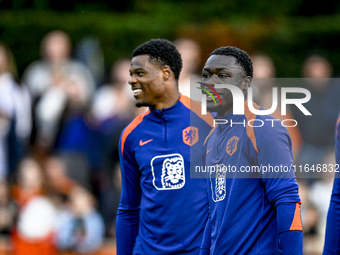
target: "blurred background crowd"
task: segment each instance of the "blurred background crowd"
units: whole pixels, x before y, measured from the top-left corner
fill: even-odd
[[[120,196],[120,179],[118,145],[120,133],[131,120],[147,109],[136,108],[128,81],[131,52],[140,44],[152,38],[167,38],[175,43],[183,57],[183,68],[179,81],[181,94],[190,95],[190,78],[200,78],[201,70],[210,52],[218,47],[230,45],[244,49],[251,55],[254,65],[253,98],[256,103],[267,109],[271,107],[273,87],[288,86],[293,78],[295,86],[307,88],[311,93],[311,100],[304,105],[313,115],[306,116],[297,108],[289,108],[286,116],[282,116],[279,107],[272,115],[279,119],[296,119],[299,126],[287,128],[293,140],[294,163],[298,165],[335,164],[334,146],[335,126],[340,108],[340,66],[338,45],[340,25],[340,4],[333,0],[317,6],[311,5],[309,1],[278,1],[274,4],[259,0],[253,1],[228,1],[229,5],[215,1],[126,1],[114,4],[106,0],[90,2],[80,0],[64,2],[49,0],[0,0],[0,250],[1,254],[31,255],[78,254],[115,254],[115,218]],[[315,255],[322,253],[326,220],[334,173],[316,178],[310,173],[297,175],[300,188],[304,234],[304,254]]]

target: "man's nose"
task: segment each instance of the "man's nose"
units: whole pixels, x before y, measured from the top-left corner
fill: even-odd
[[[217,75],[211,75],[208,79],[204,80],[204,84],[205,83],[213,87],[214,87],[215,84],[219,84],[220,83]]]
[[[199,83],[201,86],[201,88],[205,88],[209,90],[211,89],[208,87],[210,87],[214,88],[215,86],[215,84],[210,82],[199,82]]]
[[[137,80],[134,75],[131,75],[129,81],[127,82],[131,85],[138,83],[137,82]]]

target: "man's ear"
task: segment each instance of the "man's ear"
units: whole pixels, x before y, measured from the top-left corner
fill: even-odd
[[[169,66],[168,65],[164,65],[166,66],[162,67],[162,71],[163,79],[166,81],[170,79],[171,75],[171,70]]]
[[[241,87],[242,91],[247,91],[251,83],[251,79],[252,80],[250,76],[246,76],[243,81]]]

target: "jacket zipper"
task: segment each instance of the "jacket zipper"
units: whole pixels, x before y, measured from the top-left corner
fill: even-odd
[[[163,110],[161,113],[161,117],[163,121],[164,125],[164,139],[166,145],[167,143],[167,125],[165,120],[164,117]]]

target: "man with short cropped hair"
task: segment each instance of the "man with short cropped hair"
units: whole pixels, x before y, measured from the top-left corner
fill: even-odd
[[[122,179],[121,199],[117,215],[116,234],[118,255],[129,254],[190,254],[194,255],[199,253],[205,225],[208,217],[208,201],[205,186],[205,179],[198,179],[190,178],[190,165],[192,159],[198,165],[202,165],[201,150],[205,138],[211,129],[213,119],[211,115],[201,116],[199,103],[191,101],[188,97],[181,95],[178,90],[178,81],[182,65],[181,57],[175,46],[169,41],[162,39],[155,39],[142,44],[134,50],[130,70],[131,78],[129,82],[135,98],[137,107],[148,106],[149,110],[145,113],[135,118],[122,132],[120,140],[120,155]],[[196,152],[190,159],[190,152]]]
[[[210,254],[214,255],[229,254],[258,254],[265,255],[284,254],[288,255],[297,254],[302,254],[302,229],[298,188],[293,167],[291,139],[285,127],[275,122],[273,116],[263,115],[257,115],[251,112],[248,107],[247,91],[253,76],[252,61],[246,52],[235,47],[228,46],[214,50],[206,62],[202,72],[202,87],[209,92],[207,98],[207,111],[218,112],[214,123],[219,123],[208,136],[203,147],[203,164],[208,167],[214,166],[217,171],[209,173],[207,189],[209,201],[210,216],[205,231],[200,254]],[[233,95],[229,89],[223,88],[215,88],[215,84],[227,84],[236,86],[238,90],[243,91],[244,107],[244,114],[236,115],[233,111]],[[259,106],[253,104],[255,109],[260,110]],[[269,169],[280,170],[270,173]],[[254,121],[263,122],[262,126]],[[266,166],[267,172],[263,171]]]

